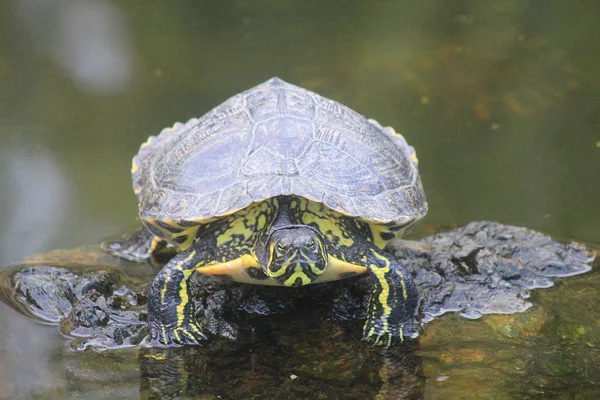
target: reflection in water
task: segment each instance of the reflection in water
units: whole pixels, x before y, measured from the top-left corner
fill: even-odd
[[[0,177],[5,178],[0,180],[0,213],[6,216],[0,223],[0,262],[4,265],[15,259],[21,259],[26,255],[44,248],[62,224],[70,198],[67,184],[54,159],[46,152],[42,152],[35,157],[14,151],[10,148],[0,149]],[[0,399],[10,399],[20,395],[40,393],[50,393],[60,388],[64,382],[63,371],[51,367],[49,362],[56,347],[62,346],[63,340],[53,327],[33,326],[32,322],[13,312],[5,304],[0,304]],[[35,377],[35,379],[27,379],[23,377]],[[33,186],[32,182],[40,182]]]
[[[420,358],[413,353],[414,349],[406,347],[385,351],[365,345],[353,347],[351,355],[345,348],[331,343],[321,346],[314,342],[315,347],[307,347],[300,355],[266,341],[241,349],[225,348],[210,350],[192,346],[167,349],[140,349],[139,356],[141,377],[140,386],[141,397],[145,399],[162,399],[180,396],[232,399],[254,398],[267,399],[360,399],[397,400],[410,394],[412,398],[418,398],[423,379],[417,375],[420,367]]]
[[[36,396],[40,398],[48,398],[48,394],[65,391],[66,381],[64,368],[56,368],[53,359],[57,350],[64,348],[64,339],[53,326],[45,326],[27,319],[15,313],[4,304],[0,304],[0,400],[9,399],[32,398]]]
[[[48,242],[61,227],[70,206],[71,195],[68,184],[56,161],[50,153],[42,150],[37,151],[35,155],[26,154],[15,149],[9,147],[0,149],[0,206],[0,213],[5,216],[0,221],[0,263],[4,265],[46,248]]]

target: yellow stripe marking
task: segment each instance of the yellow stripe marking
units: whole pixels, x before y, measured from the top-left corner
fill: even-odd
[[[371,269],[372,271],[379,281],[382,287],[381,292],[378,297],[379,302],[383,308],[383,316],[386,317],[391,314],[391,308],[388,304],[388,300],[390,292],[389,284],[387,282],[385,278],[385,274],[390,272],[390,264],[388,259],[379,255],[375,251],[373,253],[376,257],[384,262],[386,266],[384,267],[377,267],[375,266]],[[387,318],[382,318],[384,325],[383,330],[388,332],[388,323]]]
[[[154,253],[155,250],[162,240],[160,237],[155,236],[152,240],[149,251],[150,254]]]
[[[266,214],[272,206],[272,202],[268,201],[264,201],[254,206],[245,209],[236,214],[236,216],[227,221],[228,228],[217,236],[217,246],[221,246],[229,243],[233,241],[235,236],[240,235],[243,241],[249,241],[258,230],[262,230],[267,224]],[[256,226],[262,224],[262,227]]]
[[[187,280],[194,270],[183,270],[183,265],[188,262],[196,255],[196,251],[192,251],[186,259],[179,262],[174,268],[175,269],[183,272],[184,277],[180,285],[180,297],[181,303],[177,306],[178,324],[180,326],[184,319],[183,309],[188,302],[187,289]],[[164,304],[168,285],[171,279],[171,270],[168,270],[164,285],[161,291],[161,304],[165,305]]]
[[[206,338],[205,334],[201,332],[195,324],[190,324],[191,329],[198,334],[203,337]],[[191,338],[191,334],[188,333],[190,332],[185,331],[185,333],[190,335]]]
[[[178,320],[177,325],[180,326],[183,324],[185,317],[184,309],[187,304],[189,300],[187,292],[187,280],[194,270],[188,270],[186,271],[182,271],[184,275],[184,279],[182,281],[180,285],[180,289],[179,293],[180,297],[180,303],[177,307],[177,312]]]
[[[269,270],[268,273],[269,276],[273,278],[279,277],[283,275],[287,272],[287,268],[288,269],[290,264],[288,263],[283,263],[280,269],[274,272]]]
[[[164,304],[164,301],[167,290],[167,286],[171,278],[171,271],[169,270],[167,270],[167,277],[166,277],[164,285],[161,291],[161,304]]]
[[[311,283],[311,279],[304,273],[302,267],[297,265],[294,269],[294,273],[284,282],[284,285],[289,286],[291,286],[295,282],[297,278],[300,278],[302,282],[302,285],[306,285]],[[282,270],[284,269],[283,267]]]
[[[398,232],[393,232],[387,227],[383,225],[373,224],[369,225],[371,232],[372,236],[374,240],[374,243],[378,248],[383,249],[390,240],[386,240],[381,237],[381,233],[390,233],[395,235],[395,237],[401,237],[404,233],[402,231]]]
[[[181,328],[181,332],[185,334],[192,342],[196,342],[197,340],[193,335],[186,330],[182,329]],[[202,333],[201,335],[204,337],[205,337]]]
[[[312,273],[318,276],[319,275],[323,273],[323,270],[318,268],[317,267],[315,264],[309,264],[309,266],[311,270]]]
[[[408,296],[405,282],[403,273],[401,271],[397,270],[396,273],[400,276],[400,280],[402,288],[403,294],[403,299],[406,300],[407,300]]]
[[[317,225],[319,232],[331,242],[339,241],[339,244],[343,246],[351,246],[354,244],[354,240],[350,237],[344,234],[338,223],[338,219],[333,211],[326,209],[323,205],[305,200],[306,199],[301,199],[301,210],[304,203],[308,211],[302,215],[302,222],[308,225],[313,224]]]
[[[266,218],[264,214],[260,214],[256,225],[256,230],[261,230],[265,227],[266,223]]]

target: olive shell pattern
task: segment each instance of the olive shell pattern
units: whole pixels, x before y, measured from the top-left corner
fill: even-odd
[[[148,139],[133,161],[132,173],[134,190],[139,201],[140,217],[145,220],[172,221],[179,223],[204,223],[236,212],[256,202],[280,195],[297,195],[326,205],[336,211],[371,223],[402,225],[423,217],[428,209],[419,175],[416,156],[413,148],[391,128],[385,128],[339,103],[273,77],[264,83],[232,97],[200,118],[177,124]]]

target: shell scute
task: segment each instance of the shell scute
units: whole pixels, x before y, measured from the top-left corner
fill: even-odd
[[[423,217],[427,205],[418,172],[414,149],[396,132],[362,116],[347,107],[309,91],[274,78],[256,87],[232,97],[200,118],[165,129],[158,136],[149,138],[133,161],[133,181],[143,219],[158,220],[166,218],[202,223],[220,216],[232,214],[256,202],[280,195],[295,195],[324,204],[341,213],[375,223],[397,223]]]

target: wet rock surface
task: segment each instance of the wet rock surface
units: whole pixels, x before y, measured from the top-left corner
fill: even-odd
[[[484,314],[521,312],[532,306],[528,299],[531,294],[531,289],[552,287],[557,278],[580,274],[589,271],[595,256],[580,243],[559,243],[547,235],[524,228],[504,225],[492,222],[483,221],[471,223],[455,230],[434,235],[420,241],[418,246],[395,246],[393,250],[396,257],[406,263],[418,283],[421,301],[420,314],[422,322],[427,322],[448,311],[454,311],[467,318],[477,318]]]
[[[489,222],[474,222],[461,228],[427,237],[418,242],[396,241],[389,250],[412,272],[419,287],[420,303],[417,327],[447,312],[454,312],[471,319],[492,313],[509,314],[524,311],[532,305],[529,299],[531,289],[552,286],[556,278],[583,273],[590,270],[595,255],[577,243],[564,244],[553,240],[548,236],[526,229]],[[4,301],[22,313],[60,325],[61,332],[75,339],[71,346],[80,349],[90,346],[99,349],[139,345],[148,334],[146,305],[147,287],[161,264],[152,265],[127,262],[104,254],[97,246],[69,251],[55,252],[33,258],[27,263],[2,271],[0,285]],[[360,325],[364,317],[370,290],[369,276],[362,276],[341,281],[295,289],[238,284],[194,273],[190,283],[199,319],[212,337],[210,342],[219,347],[219,339],[226,339],[242,345],[258,340],[288,340],[287,336],[279,335],[282,326],[296,326],[291,335],[313,329],[322,341],[341,336],[350,341],[360,339]]]

